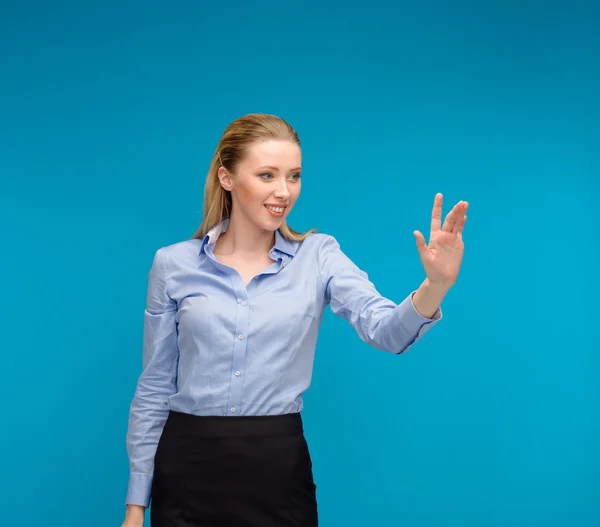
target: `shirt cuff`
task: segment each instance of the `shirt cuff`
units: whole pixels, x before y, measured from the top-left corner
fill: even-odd
[[[429,329],[436,324],[442,317],[441,307],[435,312],[432,318],[428,318],[420,314],[416,309],[412,300],[412,298],[416,291],[408,296],[398,307],[398,315],[405,330],[418,339]]]
[[[420,324],[427,323],[435,322],[439,321],[442,317],[442,311],[440,306],[438,308],[431,318],[426,317],[420,314],[416,309],[413,302],[413,298],[416,292],[416,290],[409,295],[410,302],[412,309],[417,316]]]
[[[126,500],[126,505],[139,505],[148,508],[150,503],[152,480],[153,478],[145,475],[137,474],[131,474],[129,479],[128,490]]]

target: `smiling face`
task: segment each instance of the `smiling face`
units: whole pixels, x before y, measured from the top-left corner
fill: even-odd
[[[270,140],[253,144],[249,149],[244,159],[235,167],[233,175],[221,167],[218,175],[222,186],[231,192],[232,200],[232,216],[241,216],[263,230],[275,231],[279,228],[294,205],[300,193],[301,151],[297,144],[286,140]]]

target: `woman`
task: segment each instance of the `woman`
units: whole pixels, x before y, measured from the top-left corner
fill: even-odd
[[[376,348],[398,354],[407,350],[441,318],[440,303],[456,280],[463,255],[462,233],[466,219],[467,202],[458,202],[441,225],[442,196],[435,197],[429,246],[421,233],[415,230],[416,244],[427,276],[418,289],[398,305],[380,295],[366,275],[347,258],[332,235],[294,232],[285,222],[301,191],[301,151],[298,136],[289,124],[273,115],[251,114],[236,120],[227,127],[214,155],[206,182],[203,220],[194,238],[157,250],[150,272],[145,313],[143,368],[131,406],[127,441],[130,469],[125,527],[141,527],[149,503],[152,527],[256,527],[317,526],[317,503],[310,456],[301,425],[302,395],[310,384],[314,352],[323,311],[327,305],[354,327],[361,339]]]

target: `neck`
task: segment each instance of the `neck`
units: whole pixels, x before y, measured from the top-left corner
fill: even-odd
[[[275,236],[275,232],[262,229],[250,221],[236,214],[234,209],[231,214],[227,231],[220,236],[215,247],[217,253],[225,255],[244,255],[248,257],[255,257],[262,256],[270,251],[274,244]]]

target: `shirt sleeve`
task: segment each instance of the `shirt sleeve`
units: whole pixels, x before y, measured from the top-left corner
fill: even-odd
[[[334,314],[348,321],[363,341],[377,349],[393,353],[400,354],[406,351],[422,338],[422,336],[442,318],[441,308],[430,318],[424,317],[416,310],[412,300],[415,290],[398,304],[380,294],[365,272],[360,269],[343,253],[337,241],[332,236],[326,235],[318,250],[319,265],[321,280],[324,287],[325,300]]]
[[[154,468],[154,458],[160,436],[169,413],[168,398],[176,391],[178,356],[176,320],[177,303],[169,297],[167,290],[167,276],[164,247],[156,252],[148,278],[146,305],[144,312],[143,365],[130,408],[127,436],[126,440],[130,469],[126,503],[149,507]]]

